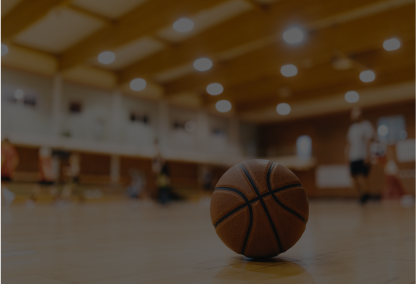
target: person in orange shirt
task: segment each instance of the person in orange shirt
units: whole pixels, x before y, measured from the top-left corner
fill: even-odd
[[[19,157],[17,152],[15,148],[10,142],[8,139],[4,139],[1,144],[1,172],[2,182],[6,182],[11,181],[12,177],[13,174],[19,162]]]
[[[8,139],[4,139],[1,144],[1,175],[2,181],[1,185],[2,191],[2,195],[7,206],[11,204],[15,197],[14,193],[9,190],[5,185],[10,182],[19,162],[19,157],[17,152],[15,148]]]

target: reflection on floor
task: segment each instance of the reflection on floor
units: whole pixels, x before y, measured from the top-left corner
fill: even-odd
[[[415,222],[414,207],[404,207],[398,203],[371,203],[363,207],[352,201],[311,201],[309,222],[305,234],[293,248],[277,257],[269,260],[255,261],[233,253],[218,238],[210,222],[209,201],[205,199],[198,203],[182,202],[172,203],[165,207],[151,202],[115,201],[105,203],[75,204],[61,207],[42,205],[30,208],[20,205],[13,205],[2,210],[2,283],[56,284],[61,283],[119,284],[136,283],[414,283],[415,253]]]

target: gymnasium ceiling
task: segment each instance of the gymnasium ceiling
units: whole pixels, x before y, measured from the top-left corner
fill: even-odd
[[[232,113],[252,121],[277,119],[276,104],[283,102],[300,106],[297,113],[316,102],[323,102],[315,107],[315,113],[335,106],[351,107],[342,99],[346,91],[354,90],[363,95],[363,103],[372,104],[413,97],[415,73],[415,3],[411,0],[197,0],[2,0],[2,42],[9,47],[9,54],[2,56],[2,65],[50,75],[60,71],[66,79],[109,89],[118,86],[133,94],[158,100],[164,99],[180,105],[211,108],[219,100],[228,100],[233,104]],[[298,26],[306,32],[304,42],[291,46],[282,40],[282,33],[292,26]],[[172,28],[172,24],[181,17],[191,18],[195,27],[188,33],[179,33]],[[204,73],[193,69],[193,61],[201,56],[213,60],[213,67]],[[145,78],[149,86],[143,91],[134,93],[127,87],[133,78]],[[383,49],[383,41],[393,37],[400,40],[402,46],[397,50],[389,52]],[[116,57],[113,63],[106,65],[98,63],[97,56],[104,51],[113,51]],[[298,69],[298,75],[291,77],[283,77],[279,69],[285,64],[294,64]],[[207,95],[206,86],[214,82],[222,84],[225,92],[217,96]],[[377,77],[372,83],[362,83],[359,78],[360,71],[372,69]],[[391,96],[392,92],[407,89],[406,95]],[[336,63],[344,63],[344,69],[336,68]],[[383,95],[386,89],[391,91]]]

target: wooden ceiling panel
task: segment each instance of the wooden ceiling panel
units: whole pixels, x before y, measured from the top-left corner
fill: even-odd
[[[99,63],[97,57],[90,58],[90,62],[99,66],[103,68],[114,70],[119,70],[129,65],[132,60],[137,60],[141,58],[146,57],[165,48],[165,44],[159,40],[152,37],[145,36],[135,41],[130,42],[113,50],[116,60],[110,64],[106,65]]]
[[[116,0],[118,1],[110,0],[73,0],[72,3],[77,6],[89,10],[93,12],[112,19],[117,19],[145,2],[150,0]]]
[[[307,70],[296,79],[282,86],[290,89],[290,96],[283,98],[279,95],[278,88],[283,87],[271,78],[262,82],[258,82],[259,91],[256,91],[256,84],[253,83],[244,89],[244,85],[241,86],[238,94],[235,88],[233,95],[229,94],[227,99],[233,102],[239,111],[245,111],[251,109],[264,107],[281,102],[293,102],[330,96],[339,93],[344,93],[351,90],[357,91],[378,86],[385,86],[400,82],[406,82],[414,80],[415,76],[414,64],[415,60],[415,44],[411,42],[402,47],[404,48],[395,54],[384,50],[384,54],[380,54],[379,50],[367,55],[373,58],[378,57],[377,64],[373,69],[376,74],[376,79],[372,82],[368,83],[364,83],[359,80],[359,71],[353,69],[342,71],[335,71],[329,63],[318,67]],[[211,96],[210,101],[216,101]]]
[[[335,14],[340,14],[368,5],[380,2],[376,0],[356,1],[358,0],[346,1],[341,5],[337,2],[326,0],[321,1],[318,6],[316,1],[306,0],[293,0],[291,1],[279,1],[269,7],[266,11],[260,10],[254,10],[238,16],[199,35],[179,45],[143,60],[121,72],[121,81],[128,81],[135,77],[145,74],[150,75],[168,69],[174,68],[179,65],[190,62],[201,56],[209,57],[215,60],[219,54],[239,46],[248,44],[254,41],[261,40],[268,37],[272,37],[268,44],[280,41],[282,32],[291,24],[298,24],[306,26],[311,22],[317,22],[321,23],[323,19],[331,18]],[[303,10],[298,8],[303,6]]]
[[[119,20],[115,26],[109,26],[102,29],[97,32],[90,37],[82,41],[72,48],[68,50],[62,55],[61,62],[61,68],[66,69],[78,64],[84,63],[86,59],[96,56],[101,52],[107,50],[111,50],[147,35],[151,35],[160,29],[171,24],[176,20],[184,15],[192,14],[205,8],[222,2],[224,0],[208,0],[204,1],[184,0],[173,1],[159,0],[146,1],[143,5],[142,5],[128,13]]]
[[[3,16],[10,12],[21,0],[5,0],[1,1],[1,16]]]
[[[380,47],[385,39],[395,35],[406,37],[414,37],[414,25],[408,25],[409,21],[414,21],[414,4],[409,6],[397,9],[403,21],[397,21],[397,16],[388,12],[375,15],[318,31],[309,35],[308,40],[300,46],[294,47],[281,43],[269,46],[229,61],[215,64],[211,70],[201,73],[196,72],[166,85],[167,92],[172,94],[188,90],[203,90],[208,83],[217,82],[223,84],[225,88],[245,82],[255,80],[262,77],[279,74],[282,65],[291,63],[301,67],[305,60],[313,62],[331,57],[336,52],[341,52],[348,55],[373,50]]]
[[[171,24],[158,32],[157,36],[170,42],[177,43],[189,38],[193,37],[198,34],[229,19],[253,9],[253,5],[245,0],[224,0],[224,2],[204,10],[200,11],[194,15],[187,16],[193,21],[194,25],[193,29],[191,31],[183,33],[175,31]]]
[[[49,12],[46,16],[19,34],[14,41],[19,44],[24,45],[54,54],[59,54],[83,38],[94,32],[102,26],[102,22],[69,9],[62,7],[57,7],[49,11]]]
[[[10,11],[2,18],[2,41],[10,40],[15,36],[35,23],[39,20],[46,16],[51,8],[61,4],[66,0],[20,0],[17,4],[11,3]],[[3,1],[2,2],[2,9],[3,7]],[[8,6],[6,6],[7,11]]]

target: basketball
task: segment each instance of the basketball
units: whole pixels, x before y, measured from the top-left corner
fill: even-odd
[[[308,220],[309,208],[306,193],[296,175],[284,166],[267,160],[256,159],[245,161],[232,167],[219,179],[212,197],[210,208],[211,218],[217,234],[227,247],[239,254],[253,258],[267,258],[275,256],[288,250],[299,240],[305,229]]]

